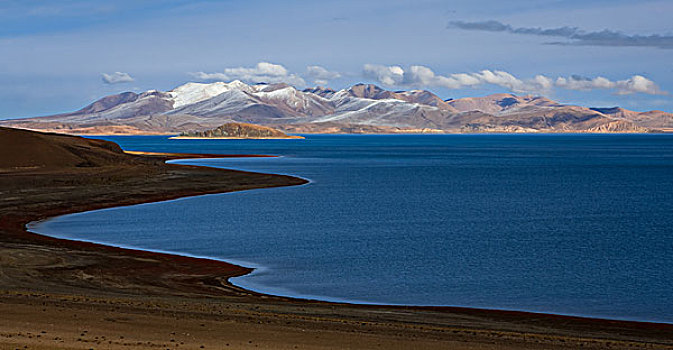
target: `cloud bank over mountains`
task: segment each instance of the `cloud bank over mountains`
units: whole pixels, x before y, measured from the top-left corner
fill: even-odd
[[[436,87],[451,89],[472,89],[490,85],[498,86],[515,93],[548,94],[555,88],[578,91],[608,90],[617,95],[641,94],[656,95],[667,95],[654,81],[640,75],[634,75],[626,79],[614,81],[601,76],[590,78],[577,75],[571,75],[567,77],[550,77],[540,74],[533,77],[524,79],[506,71],[485,69],[478,72],[466,73],[455,73],[446,75],[436,74],[429,66],[413,65],[406,68],[395,65],[364,64],[360,77],[388,87],[401,87],[418,89]],[[341,78],[346,74],[315,65],[307,66],[304,74],[292,72],[282,65],[266,62],[259,62],[253,67],[238,67],[226,68],[221,72],[208,73],[204,72],[189,73],[192,77],[204,82],[241,80],[250,83],[286,83],[299,87],[304,87],[312,83],[319,85],[326,85],[332,80]],[[134,80],[127,74],[118,72],[113,75],[104,75],[104,81],[109,84]]]
[[[640,75],[635,75],[625,80],[611,81],[602,77],[597,77],[592,79],[575,75],[567,78],[559,77],[554,84],[559,87],[571,90],[588,91],[598,89],[609,89],[616,90],[616,94],[620,95],[624,95],[636,93],[641,93],[653,95],[667,95],[668,93],[662,90],[652,81]]]
[[[229,68],[225,68],[223,72],[208,73],[204,72],[189,73],[195,78],[204,81],[226,81],[239,80],[251,83],[286,83],[297,86],[306,86],[306,81],[299,74],[290,72],[287,68],[282,65],[266,62],[259,62],[253,67],[249,68],[243,67]],[[306,69],[305,77],[314,83],[320,85],[327,85],[330,80],[341,78],[341,73],[332,71],[317,65],[308,65]]]
[[[551,80],[541,75],[537,76],[533,79],[526,81],[521,80],[509,73],[502,71],[483,70],[477,73],[463,73],[451,74],[447,76],[437,75],[428,67],[417,65],[411,66],[406,70],[399,66],[387,66],[372,64],[366,64],[363,70],[363,74],[366,78],[373,79],[382,84],[387,86],[434,87],[444,87],[450,89],[456,89],[471,88],[485,84],[492,84],[500,86],[517,93],[526,92],[542,92],[548,90],[552,85]]]
[[[547,29],[538,27],[517,27],[494,20],[476,21],[472,22],[462,21],[453,21],[449,22],[449,27],[465,30],[495,32],[504,32],[514,34],[530,35],[563,38],[571,40],[570,42],[553,42],[548,44],[559,45],[576,45],[599,46],[626,47],[649,47],[663,49],[673,49],[673,35],[663,35],[659,34],[643,35],[631,35],[616,31],[606,29],[601,31],[597,31],[591,32],[582,30],[576,27],[567,26]]]
[[[457,89],[472,88],[482,85],[488,84],[500,86],[516,93],[530,93],[545,94],[555,87],[571,90],[583,91],[598,90],[614,90],[616,94],[623,95],[638,93],[654,95],[664,95],[668,93],[661,90],[656,83],[640,75],[635,75],[625,80],[613,81],[603,77],[587,78],[575,75],[568,77],[558,77],[554,79],[541,74],[529,79],[521,79],[507,72],[496,70],[484,70],[474,73],[458,73],[445,76],[436,74],[428,67],[415,65],[405,69],[399,66],[389,66],[370,64],[366,64],[362,72],[365,77],[387,86],[430,87],[442,87],[450,89]]]
[[[191,73],[191,75],[197,79],[205,81],[225,81],[240,80],[252,83],[279,83],[283,82],[293,85],[302,86],[306,84],[303,78],[296,74],[289,72],[284,66],[267,62],[259,62],[253,67],[249,68],[243,67],[225,68],[223,72],[208,73],[202,72]]]

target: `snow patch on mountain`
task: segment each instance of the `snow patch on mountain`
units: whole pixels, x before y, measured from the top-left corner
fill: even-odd
[[[229,114],[245,108],[249,106],[261,102],[248,93],[238,89],[229,89],[213,97],[204,99],[188,104],[186,104],[167,113],[168,114],[186,114],[206,116],[221,114]]]
[[[250,92],[255,91],[252,87],[238,80],[235,80],[229,83],[222,82],[206,83],[188,83],[180,86],[168,92],[173,99],[174,102],[173,107],[177,109],[184,106],[212,98],[228,91],[235,90]]]

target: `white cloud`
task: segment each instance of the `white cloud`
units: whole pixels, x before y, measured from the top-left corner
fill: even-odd
[[[305,85],[305,81],[299,76],[288,71],[284,66],[266,62],[259,62],[255,67],[249,68],[243,67],[229,68],[225,68],[223,72],[209,73],[201,72],[191,73],[191,75],[200,80],[219,81],[241,80],[250,83],[278,83],[282,82],[297,86],[301,86]]]
[[[385,66],[381,65],[365,64],[363,72],[365,77],[369,78],[374,79],[385,85],[401,85],[404,79],[404,71],[401,67],[397,66]]]
[[[505,87],[514,92],[544,92],[548,90],[552,84],[551,80],[543,76],[537,76],[533,79],[523,81],[504,71],[497,71],[483,70],[477,73],[464,73],[452,74],[448,76],[437,75],[428,67],[416,65],[410,67],[405,71],[402,67],[396,66],[387,66],[368,64],[364,66],[364,76],[368,78],[374,79],[384,85],[393,86],[430,86],[443,87],[451,89],[457,89],[475,86],[485,84],[492,84]]]
[[[639,93],[654,95],[663,95],[668,94],[663,91],[651,80],[639,75],[635,75],[625,80],[613,81],[600,76],[592,79],[575,75],[567,78],[561,77],[556,79],[555,85],[559,87],[571,90],[575,90],[586,91],[598,89],[607,89],[616,90],[616,93],[620,95]]]
[[[128,73],[120,72],[115,72],[111,74],[102,73],[102,77],[101,75],[102,81],[106,84],[115,84],[132,82],[135,80]]]
[[[607,79],[603,77],[597,77],[593,79],[583,77],[575,75],[567,78],[561,77],[557,78],[555,84],[560,87],[571,90],[587,91],[595,89],[609,89],[614,88],[614,83]]]
[[[502,71],[496,71],[484,70],[479,73],[473,74],[478,78],[484,83],[498,85],[509,89],[515,92],[528,92],[536,90],[534,87],[528,86],[521,80],[515,77],[509,73]]]
[[[536,75],[534,79],[533,77],[532,83],[538,86],[543,90],[550,90],[553,86],[554,83],[552,79],[547,77],[543,75]]]
[[[521,79],[505,71],[497,71],[485,70],[475,73],[458,73],[445,76],[435,74],[430,68],[423,66],[410,66],[407,71],[398,66],[389,66],[366,64],[363,70],[363,75],[367,78],[373,79],[384,85],[390,86],[443,87],[451,89],[468,88],[486,84],[497,85],[516,93],[546,93],[556,87],[571,90],[585,90],[606,89],[615,90],[615,94],[626,94],[641,93],[655,95],[668,94],[663,91],[652,81],[640,75],[635,75],[626,80],[612,81],[603,77],[597,77],[592,79],[576,76],[572,76],[568,78],[560,77],[555,79],[542,75],[537,75],[531,79]]]
[[[463,73],[459,73],[457,74],[452,74],[451,77],[456,80],[459,85],[460,83],[460,86],[473,86],[478,85],[482,82],[481,81],[480,79],[469,74]]]
[[[617,90],[617,94],[625,94],[642,93],[654,95],[666,95],[667,93],[659,88],[657,84],[650,80],[642,76],[638,75],[635,75],[630,78],[626,80],[616,81]]]
[[[312,66],[307,66],[306,75],[307,76],[313,79],[314,83],[321,85],[326,85],[330,80],[340,78],[341,74],[337,72],[330,71],[325,68],[321,66],[314,65]]]

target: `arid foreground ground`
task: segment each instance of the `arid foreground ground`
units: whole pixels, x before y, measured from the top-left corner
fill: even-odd
[[[107,207],[171,199],[186,196],[266,187],[303,184],[305,180],[289,177],[163,164],[166,158],[175,156],[146,157],[124,154],[114,143],[0,128],[0,349],[224,349],[229,348],[290,349],[367,348],[386,349],[567,349],[590,348],[630,349],[673,349],[673,325],[610,321],[535,314],[454,308],[359,306],[307,301],[260,295],[236,288],[227,283],[227,278],[249,272],[243,268],[219,262],[120,249],[48,238],[25,232],[24,225],[28,222],[62,214]]]

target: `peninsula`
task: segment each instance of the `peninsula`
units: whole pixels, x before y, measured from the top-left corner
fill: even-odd
[[[204,131],[196,131],[182,132],[179,136],[171,137],[171,139],[303,139],[303,136],[288,135],[283,132],[273,128],[252,124],[245,123],[229,122],[231,123],[226,123],[216,128]]]

